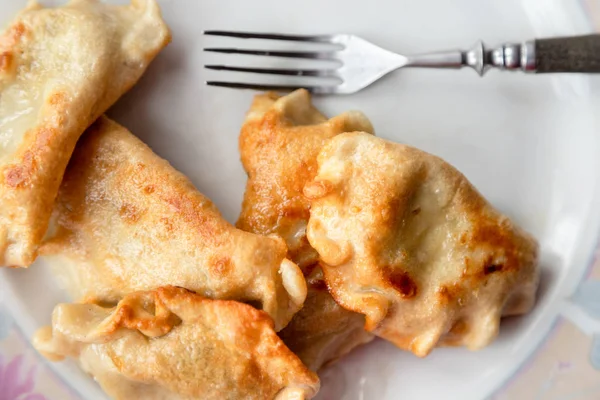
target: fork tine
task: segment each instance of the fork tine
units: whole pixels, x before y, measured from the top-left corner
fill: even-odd
[[[268,56],[290,58],[314,59],[327,60],[336,60],[332,57],[334,52],[321,52],[299,51],[283,51],[255,50],[231,48],[205,48],[204,51],[228,54],[241,54],[245,55]]]
[[[255,84],[235,82],[213,81],[208,81],[205,83],[209,86],[224,87],[230,88],[245,89],[250,89],[264,91],[274,90],[275,91],[292,91],[300,88],[300,86],[286,85]],[[304,89],[310,90],[308,87]]]
[[[314,93],[330,93],[334,86],[329,87],[313,86],[305,86],[283,85],[260,84],[256,84],[235,82],[213,81],[207,81],[206,85],[210,86],[230,88],[239,89],[249,89],[261,91],[283,91],[285,92],[297,90],[302,88]]]
[[[222,71],[226,71],[243,72],[263,74],[284,75],[291,76],[314,77],[339,77],[335,70],[327,69],[329,70],[307,69],[282,69],[260,68],[236,67],[221,65],[205,65],[204,67],[208,69]]]
[[[295,41],[320,42],[329,43],[332,39],[332,35],[291,35],[285,34],[263,33],[257,33],[233,31],[209,30],[202,32],[206,35],[250,39],[267,39],[272,40]]]

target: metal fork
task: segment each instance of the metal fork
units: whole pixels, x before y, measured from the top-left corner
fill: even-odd
[[[230,48],[205,48],[204,51],[220,53],[316,60],[338,61],[339,67],[335,68],[293,69],[255,68],[240,66],[218,65],[204,65],[209,69],[214,70],[303,77],[326,78],[335,78],[339,80],[338,84],[311,85],[305,88],[316,94],[352,94],[364,88],[396,69],[408,67],[442,68],[457,69],[467,66],[473,68],[481,77],[490,67],[502,70],[519,70],[538,73],[573,72],[596,73],[600,72],[600,35],[592,35],[532,40],[521,43],[507,43],[488,50],[480,40],[467,51],[456,50],[430,53],[408,56],[397,54],[381,48],[355,35],[344,34],[311,36],[210,30],[204,32],[205,35],[228,37],[242,39],[266,39],[270,40],[328,44],[333,46],[332,49],[320,51],[278,51]],[[276,85],[218,81],[207,81],[207,85],[234,88],[264,90],[280,90],[284,91],[298,89],[300,85]]]

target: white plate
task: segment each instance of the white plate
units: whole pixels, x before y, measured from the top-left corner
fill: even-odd
[[[317,98],[316,102],[329,116],[350,109],[362,109],[372,120],[379,136],[414,145],[441,156],[458,167],[494,204],[535,235],[541,241],[543,278],[539,301],[533,313],[526,317],[503,322],[501,337],[489,348],[474,354],[463,349],[439,349],[423,361],[380,340],[358,350],[324,374],[321,399],[484,399],[509,379],[539,345],[558,316],[562,305],[585,273],[600,230],[600,137],[597,122],[599,80],[588,76],[537,76],[493,71],[481,80],[473,71],[407,70],[395,73],[356,96]],[[138,85],[109,113],[192,179],[199,189],[213,199],[231,222],[236,219],[246,181],[237,150],[237,134],[253,93],[204,87],[205,79],[225,77],[202,69],[203,63],[219,59],[201,52],[208,40],[200,35],[204,29],[224,29],[310,33],[356,33],[391,50],[407,53],[468,46],[480,38],[489,44],[553,35],[587,33],[591,28],[582,7],[572,0],[454,0],[348,0],[340,1],[306,0],[299,2],[276,0],[163,0],[164,15],[173,30],[173,43],[162,53]],[[42,264],[26,270],[1,270],[0,289],[10,303],[19,326],[29,335],[49,321],[51,309],[57,302],[66,300]],[[96,384],[71,364],[52,364],[84,399],[104,399]],[[0,2],[0,15],[6,19],[24,5],[25,1]],[[224,44],[222,40],[212,39],[211,44]]]

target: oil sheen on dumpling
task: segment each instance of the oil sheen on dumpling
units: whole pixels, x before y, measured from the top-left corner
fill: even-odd
[[[248,180],[241,213],[237,222],[237,227],[246,231],[264,235],[277,234],[285,240],[288,247],[288,257],[299,265],[303,269],[316,263],[318,256],[308,243],[305,234],[309,213],[309,204],[302,194],[303,186],[317,174],[316,157],[326,141],[337,134],[358,130],[372,132],[373,129],[368,119],[358,111],[347,112],[328,120],[312,105],[309,93],[305,90],[298,90],[284,97],[271,93],[256,96],[241,131],[239,142],[242,163],[248,175]]]
[[[347,133],[335,137],[324,147],[318,158],[319,171],[315,179],[305,187],[304,194],[311,199],[311,215],[308,226],[308,239],[322,259],[325,279],[335,300],[346,308],[365,314],[368,330],[419,356],[426,356],[435,345],[464,345],[471,349],[481,349],[497,336],[501,316],[525,313],[533,306],[538,282],[538,245],[534,239],[489,205],[463,175],[441,159],[411,147],[386,141],[363,133]]]
[[[39,245],[47,228],[53,204],[64,171],[77,140],[84,130],[138,80],[150,62],[170,39],[170,33],[161,17],[159,8],[154,0],[134,0],[131,5],[123,6],[108,5],[96,0],[73,0],[67,5],[57,8],[45,8],[33,2],[18,16],[0,37],[0,266],[28,266],[33,262]]]
[[[54,271],[74,298],[114,304],[132,291],[148,290],[165,285],[181,286],[210,298],[244,301],[262,309],[274,319],[277,331],[283,328],[301,307],[306,296],[306,282],[298,266],[286,258],[286,247],[283,239],[257,235],[239,230],[224,220],[214,204],[193,187],[189,180],[124,128],[105,117],[101,117],[81,138],[69,164],[57,198],[51,231],[40,251],[45,260],[54,265]]]
[[[317,155],[328,139],[343,132],[357,130],[374,131],[369,121],[361,112],[351,111],[328,120],[312,105],[310,96],[306,90],[299,90],[283,97],[270,93],[256,96],[242,128],[239,141],[242,162],[248,174],[248,181],[241,214],[237,223],[238,228],[251,232],[265,235],[276,234],[284,239],[288,247],[288,256],[302,268],[307,277],[308,295],[303,308],[295,315],[290,324],[281,334],[285,342],[302,360],[312,370],[316,371],[326,364],[337,359],[355,347],[370,340],[373,336],[364,330],[364,316],[347,310],[339,306],[329,294],[317,265],[318,256],[305,237],[309,213],[309,203],[302,193],[303,186],[317,175]]]
[[[254,399],[299,400],[312,398],[319,389],[319,380],[283,343],[274,331],[272,321],[267,314],[252,307],[235,301],[211,300],[177,287],[162,287],[152,291],[131,293],[114,308],[106,308],[93,304],[60,304],[54,309],[52,326],[41,329],[35,337],[34,344],[38,351],[54,361],[70,356],[78,360],[82,368],[93,377],[114,400],[223,400]]]

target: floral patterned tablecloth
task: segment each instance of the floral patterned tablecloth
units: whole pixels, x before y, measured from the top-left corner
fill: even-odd
[[[0,304],[0,400],[74,400],[80,398],[70,391],[69,386],[60,380],[50,369],[45,362],[39,362],[39,356],[32,347],[29,341],[17,327],[8,311]]]
[[[518,372],[488,400],[600,400],[600,250],[599,248],[589,273],[571,300],[585,311],[587,320],[582,323],[576,323],[562,317],[557,322],[545,341]],[[9,312],[2,303],[0,297],[0,400],[80,400],[79,396],[70,389],[69,385],[58,377],[45,362],[40,362],[40,357],[33,348],[28,339],[17,326]],[[582,0],[595,27],[600,27],[600,0]]]

